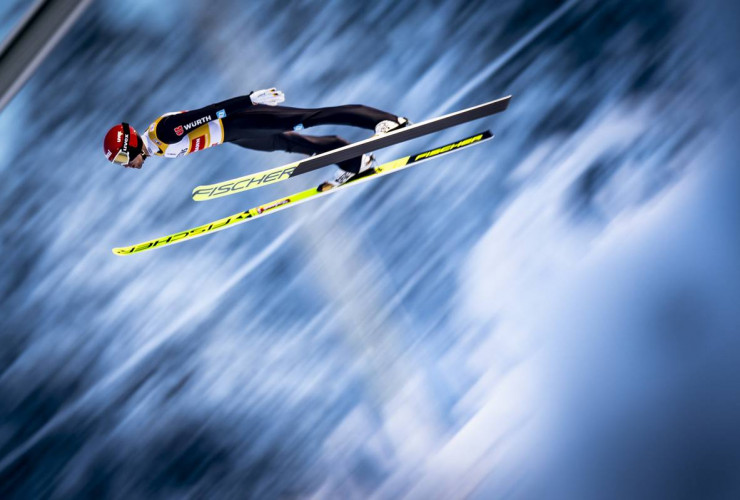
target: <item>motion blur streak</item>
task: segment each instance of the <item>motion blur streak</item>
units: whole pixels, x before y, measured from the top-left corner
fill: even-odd
[[[86,399],[97,395],[92,391],[107,391],[106,396],[110,397],[115,384],[121,377],[130,376],[131,371],[141,368],[140,364],[154,351],[163,347],[166,341],[175,334],[179,332],[189,323],[218,306],[218,300],[258,267],[289,239],[298,228],[296,223],[273,240],[268,247],[252,258],[222,285],[218,291],[180,316],[165,330],[160,332],[145,342],[124,364],[93,386],[80,396],[80,400],[74,405],[67,406],[30,438],[18,449],[7,455],[0,464],[0,474],[19,457],[46,435],[54,430],[55,426],[72,416],[79,405],[87,403]]]
[[[1,211],[0,228],[0,498],[580,498],[738,498],[738,311],[738,111],[737,2],[591,0],[268,3],[131,0],[100,0],[91,6],[0,116]],[[493,142],[218,234],[124,259],[111,255],[110,248],[191,227],[305,188],[330,176],[330,168],[270,187],[207,203],[190,202],[192,187],[284,164],[298,156],[221,146],[177,161],[150,160],[140,172],[113,168],[99,150],[106,128],[124,119],[141,128],[164,112],[191,108],[272,85],[286,92],[286,105],[305,107],[359,102],[417,120],[513,93],[507,113],[376,153],[381,161],[488,128],[497,135]],[[20,0],[0,6],[0,31],[7,33],[22,11]],[[326,126],[310,133],[337,133],[353,141],[366,136],[362,131]]]
[[[580,0],[570,0],[566,2],[513,45],[503,54],[497,58],[436,109],[432,114],[434,116],[441,115],[447,112],[464,97],[467,97],[471,91],[490,78],[500,69],[509,62],[554,24],[559,21],[574,7],[578,4]]]

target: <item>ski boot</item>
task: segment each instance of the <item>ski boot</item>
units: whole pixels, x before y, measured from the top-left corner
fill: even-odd
[[[340,169],[336,172],[333,180],[325,182],[318,186],[317,190],[320,192],[324,192],[345,183],[357,175],[371,168],[375,163],[375,156],[370,152],[369,154],[363,154],[361,162],[361,168],[357,174]]]

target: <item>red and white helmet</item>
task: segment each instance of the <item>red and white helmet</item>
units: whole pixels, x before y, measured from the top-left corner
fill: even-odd
[[[133,127],[126,123],[121,123],[111,128],[104,137],[104,153],[107,159],[112,162],[123,165],[127,164],[143,151],[143,142]]]

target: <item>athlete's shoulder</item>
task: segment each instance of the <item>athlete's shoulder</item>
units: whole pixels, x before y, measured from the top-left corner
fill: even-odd
[[[183,115],[184,111],[166,113],[157,118],[149,127],[147,131],[148,135],[156,142],[160,142],[166,144],[173,144],[179,142],[184,134],[182,120],[178,120],[178,115]]]

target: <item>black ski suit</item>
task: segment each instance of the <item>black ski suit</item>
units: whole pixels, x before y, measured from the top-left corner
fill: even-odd
[[[348,105],[310,109],[252,104],[250,97],[246,95],[209,105],[198,109],[165,116],[157,123],[156,134],[161,141],[168,144],[175,144],[181,139],[174,131],[178,127],[206,116],[216,117],[217,111],[225,112],[225,117],[221,118],[224,129],[224,142],[232,143],[250,149],[265,151],[282,151],[311,155],[325,152],[350,144],[346,140],[336,135],[326,136],[316,136],[300,134],[294,131],[319,125],[345,125],[374,130],[375,125],[384,120],[397,121],[397,116],[371,107],[360,105]],[[361,165],[361,158],[357,157],[338,163],[339,167],[346,171],[358,173]]]

